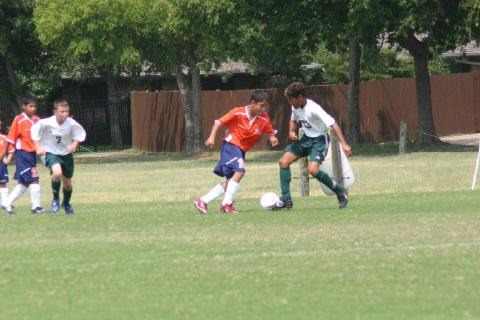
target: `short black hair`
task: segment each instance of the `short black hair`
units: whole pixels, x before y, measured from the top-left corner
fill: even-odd
[[[35,97],[27,95],[28,96],[23,96],[21,100],[22,101],[22,105],[27,105],[31,103],[35,103],[38,104],[38,100]]]
[[[269,100],[269,94],[263,90],[255,89],[257,90],[254,90],[251,96],[250,101],[261,102],[265,101],[268,102]]]

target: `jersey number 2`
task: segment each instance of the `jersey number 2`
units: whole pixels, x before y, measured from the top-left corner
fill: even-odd
[[[56,136],[57,144],[60,144],[62,139],[62,137],[60,136]]]

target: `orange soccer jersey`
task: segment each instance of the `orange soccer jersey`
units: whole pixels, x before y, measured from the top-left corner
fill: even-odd
[[[28,152],[35,152],[35,146],[31,137],[31,128],[33,124],[39,121],[39,117],[34,114],[33,119],[29,117],[24,113],[21,114],[16,116],[13,121],[10,129],[8,133],[7,140],[9,143],[14,144],[16,149],[21,149]]]
[[[230,112],[229,112],[219,119],[217,121],[222,125],[228,128],[228,133],[225,138],[226,141],[237,146],[245,152],[252,148],[260,138],[263,133],[270,135],[274,135],[277,131],[272,127],[269,116],[266,112],[261,112],[260,115],[250,118],[248,113],[247,106],[233,108]]]

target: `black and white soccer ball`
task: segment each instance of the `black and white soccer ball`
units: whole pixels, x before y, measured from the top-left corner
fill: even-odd
[[[266,192],[261,196],[260,200],[260,204],[262,208],[268,210],[272,210],[283,206],[283,203],[279,196],[274,192]]]

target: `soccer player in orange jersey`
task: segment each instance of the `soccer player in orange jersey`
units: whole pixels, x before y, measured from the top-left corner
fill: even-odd
[[[18,183],[6,199],[2,204],[2,209],[10,214],[16,214],[12,209],[12,205],[29,187],[33,214],[43,213],[45,211],[40,205],[40,191],[39,178],[36,163],[36,151],[34,143],[31,137],[31,128],[33,124],[39,121],[39,117],[36,114],[38,106],[37,100],[32,97],[24,97],[22,103],[23,113],[15,117],[13,121],[6,140],[11,144],[15,145],[16,171],[14,177]],[[2,153],[2,159],[5,154],[4,149]]]
[[[209,147],[213,146],[217,132],[220,127],[226,127],[228,132],[224,139],[221,149],[221,157],[213,171],[216,175],[227,178],[224,182],[217,185],[208,193],[194,201],[194,205],[200,213],[206,214],[208,210],[208,203],[213,200],[224,194],[224,198],[220,207],[220,212],[227,213],[238,213],[237,209],[233,206],[233,198],[239,187],[239,184],[245,173],[245,153],[253,147],[263,134],[267,134],[272,146],[278,145],[278,140],[275,136],[277,131],[272,127],[269,116],[264,110],[268,103],[268,95],[265,91],[259,90],[255,90],[252,94],[250,100],[250,104],[246,106],[236,107],[215,122],[211,130],[209,138],[205,141],[205,145]]]

